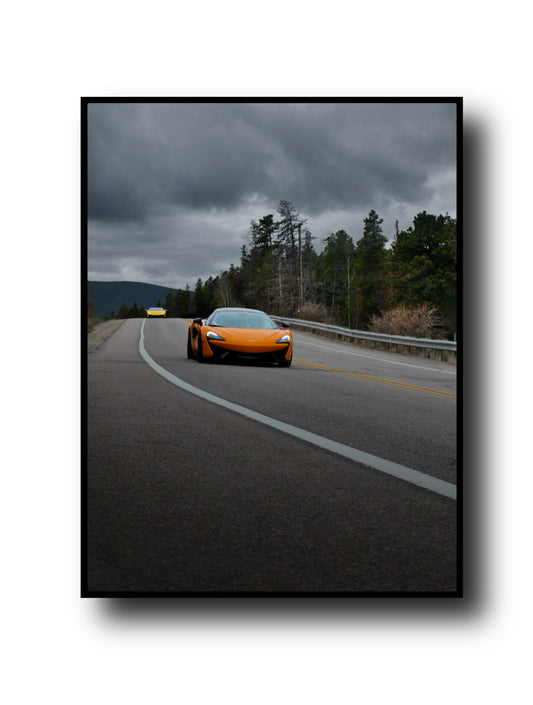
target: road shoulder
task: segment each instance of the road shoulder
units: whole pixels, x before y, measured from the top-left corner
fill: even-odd
[[[98,323],[88,335],[87,349],[88,353],[96,351],[124,322],[124,320],[111,320]]]

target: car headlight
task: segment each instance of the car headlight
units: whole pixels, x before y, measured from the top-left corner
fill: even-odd
[[[275,342],[277,343],[290,343],[290,335],[288,334],[286,334],[284,335]]]
[[[207,339],[218,340],[224,340],[224,338],[217,333],[211,330],[210,330],[206,332],[206,337]]]

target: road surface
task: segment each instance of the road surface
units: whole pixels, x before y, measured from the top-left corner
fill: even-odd
[[[200,364],[186,357],[187,322],[179,319],[145,320],[129,319],[100,346],[88,353],[86,529],[85,594],[152,593],[415,593],[458,594],[456,471],[456,367],[450,364],[407,357],[295,331],[294,361],[290,368],[245,364]]]

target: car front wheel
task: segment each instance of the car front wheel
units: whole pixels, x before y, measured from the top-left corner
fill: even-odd
[[[199,363],[201,363],[205,362],[205,358],[203,357],[202,350],[202,343],[201,336],[200,332],[198,336],[197,353],[197,359]]]

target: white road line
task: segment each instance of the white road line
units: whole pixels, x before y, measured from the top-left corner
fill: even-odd
[[[147,364],[156,372],[169,382],[181,389],[246,417],[327,450],[392,476],[451,499],[456,500],[456,485],[418,471],[372,455],[262,414],[204,391],[180,379],[154,361],[145,349],[144,342],[144,330],[145,320],[142,321],[139,343],[139,352]]]
[[[297,342],[299,348],[300,345],[309,346],[344,354],[367,358],[374,360],[382,361],[391,364],[403,366],[413,367],[420,370],[424,370],[446,374],[448,374],[456,376],[456,371],[430,367],[424,365],[420,365],[393,360],[386,358],[382,358],[375,356],[332,347],[309,342],[298,338]]]

